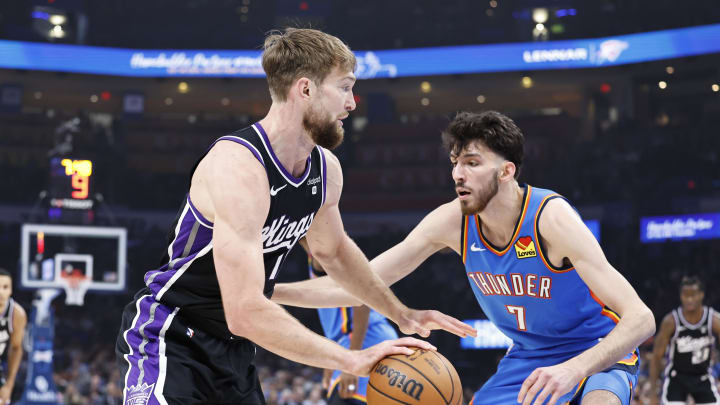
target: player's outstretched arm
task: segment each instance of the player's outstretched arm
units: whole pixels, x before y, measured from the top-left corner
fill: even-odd
[[[535,403],[542,403],[547,398],[551,398],[549,404],[554,404],[558,397],[566,393],[585,377],[604,370],[622,359],[655,332],[655,321],[652,313],[625,278],[609,264],[597,241],[570,205],[564,199],[556,198],[548,202],[539,220],[540,232],[549,253],[556,257],[567,257],[573,264],[578,274],[599,300],[620,315],[621,319],[612,331],[598,344],[577,356],[556,366],[536,369],[523,384],[518,398],[525,405],[530,404],[536,393],[540,393]]]
[[[378,275],[371,270],[368,260],[353,241],[346,234],[338,208],[342,187],[342,174],[339,161],[327,151],[327,195],[325,204],[318,213],[307,235],[307,242],[314,257],[319,261],[330,276],[343,288],[366,304],[394,321],[404,333],[417,333],[422,336],[428,336],[431,329],[443,329],[463,337],[474,331],[465,324],[456,319],[435,311],[416,311],[408,308],[399,301]],[[426,253],[422,260],[438,249],[440,245],[433,250],[429,245],[425,247]],[[402,267],[411,271],[421,262],[417,262],[414,267],[406,266]]]
[[[652,356],[650,360],[649,371],[649,375],[651,404],[656,405],[658,404],[658,381],[660,378],[660,374],[662,367],[662,360],[664,357],[670,340],[675,331],[675,323],[672,314],[667,314],[664,318],[661,324],[660,329],[655,338]]]
[[[27,323],[27,315],[25,311],[19,304],[15,303],[13,314],[12,324],[13,329],[10,336],[8,352],[8,370],[5,384],[0,389],[0,400],[2,404],[9,404],[12,392],[15,382],[17,374],[23,355],[23,349],[22,344]]]
[[[404,345],[432,348],[428,343],[413,339],[393,341],[366,351],[349,351],[335,343],[310,331],[277,304],[270,301],[263,294],[265,274],[262,252],[261,230],[269,209],[269,187],[264,169],[246,148],[233,143],[225,142],[215,146],[197,168],[190,191],[191,197],[203,214],[214,223],[213,236],[213,254],[227,324],[233,334],[245,337],[270,351],[294,361],[322,368],[339,369],[353,374],[366,375],[373,364],[381,358],[390,354],[411,352]]]
[[[439,207],[426,216],[410,233],[403,241],[381,254],[370,262],[370,267],[388,287],[414,271],[423,262],[432,254],[445,247],[450,247],[459,253],[461,217],[457,200]],[[280,304],[312,308],[327,308],[362,305],[363,301],[353,295],[338,284],[332,277],[325,276],[298,282],[277,284],[272,299]]]

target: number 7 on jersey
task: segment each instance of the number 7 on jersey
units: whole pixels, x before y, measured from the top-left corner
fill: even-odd
[[[522,331],[526,331],[526,325],[525,308],[522,306],[505,305],[508,312],[516,317],[518,329]]]

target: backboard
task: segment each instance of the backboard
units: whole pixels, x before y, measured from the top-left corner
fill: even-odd
[[[64,225],[34,224],[23,224],[21,235],[21,286],[28,288],[67,288],[67,278],[82,278],[87,280],[87,289],[99,291],[121,291],[125,289],[127,236],[126,228]]]

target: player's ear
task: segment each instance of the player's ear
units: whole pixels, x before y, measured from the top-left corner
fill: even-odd
[[[499,176],[499,181],[503,182],[508,181],[514,179],[516,171],[516,167],[514,163],[509,161],[504,161],[501,165],[498,176]]]
[[[308,99],[315,91],[314,87],[315,85],[313,81],[306,77],[302,77],[297,79],[294,85],[291,90],[299,99]]]

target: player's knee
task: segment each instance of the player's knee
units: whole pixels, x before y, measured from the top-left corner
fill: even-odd
[[[584,396],[582,400],[581,405],[622,405],[622,403],[615,393],[609,391],[603,390],[595,390],[588,393]]]

